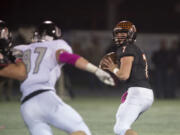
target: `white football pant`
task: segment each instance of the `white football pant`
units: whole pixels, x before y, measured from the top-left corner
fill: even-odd
[[[114,133],[117,135],[125,135],[125,132],[129,129],[130,129],[133,122],[138,118],[140,114],[147,110],[149,108],[150,108],[154,100],[154,98],[153,91],[150,89],[139,87],[133,87],[129,88],[127,92],[128,92],[125,102],[120,105],[116,114],[116,122],[114,126]]]
[[[31,134],[32,135],[52,135],[52,132],[50,126],[51,125],[64,131],[70,134],[77,131],[82,131],[86,133],[86,135],[91,135],[91,134],[87,126],[84,122],[81,116],[71,107],[65,103],[52,91],[48,91],[40,94],[32,98],[21,105],[21,113],[24,120]]]

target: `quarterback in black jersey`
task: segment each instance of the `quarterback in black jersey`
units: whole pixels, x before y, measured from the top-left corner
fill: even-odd
[[[129,21],[120,21],[115,27],[113,30],[113,39],[115,43],[116,47],[115,46],[114,52],[116,56],[116,62],[115,62],[110,58],[105,59],[102,64],[106,65],[104,69],[108,70],[114,74],[123,84],[127,90],[123,95],[121,100],[122,102],[116,114],[116,122],[114,127],[114,131],[116,135],[139,135],[135,131],[131,129],[131,126],[134,121],[138,118],[140,114],[148,109],[152,104],[154,100],[154,95],[149,83],[148,69],[148,65],[147,60],[145,55],[138,46],[135,45],[136,35],[136,28],[134,24]]]

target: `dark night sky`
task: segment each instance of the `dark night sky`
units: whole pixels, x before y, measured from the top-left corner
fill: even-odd
[[[42,20],[50,19],[61,25],[61,27],[68,30],[75,29],[95,29],[100,30],[107,29],[107,0],[72,0],[74,1],[64,0],[3,0],[2,2],[1,0],[0,17],[1,19],[7,21],[12,28],[16,28],[22,25],[35,25],[39,24]],[[139,27],[142,32],[174,32],[179,33],[180,29],[180,13],[175,12],[175,6],[178,1],[176,0],[132,0],[124,0],[118,8],[116,19],[118,21],[122,19],[127,19],[133,22]]]

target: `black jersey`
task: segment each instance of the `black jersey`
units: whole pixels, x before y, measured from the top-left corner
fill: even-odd
[[[147,60],[145,55],[141,50],[139,47],[134,44],[129,44],[127,45],[123,45],[117,48],[116,52],[117,58],[117,62],[119,62],[119,67],[120,65],[120,59],[123,57],[128,56],[132,56],[134,57],[134,61],[133,62],[131,71],[129,79],[124,82],[125,88],[134,87],[140,87],[151,88],[149,82],[148,69],[148,65]]]

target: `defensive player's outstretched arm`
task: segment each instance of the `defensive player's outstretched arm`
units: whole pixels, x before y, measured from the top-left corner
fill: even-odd
[[[94,74],[103,82],[109,85],[115,85],[114,82],[114,81],[110,75],[110,74],[102,70],[96,66],[89,62],[84,58],[76,54],[72,54],[67,52],[63,50],[58,50],[56,53],[56,57],[58,62],[63,63],[71,64],[72,65],[82,70],[84,70],[90,72]]]
[[[10,64],[1,69],[0,70],[0,76],[14,79],[22,81],[26,79],[27,75],[26,72],[26,68],[23,62],[17,62],[19,63],[11,64]]]

